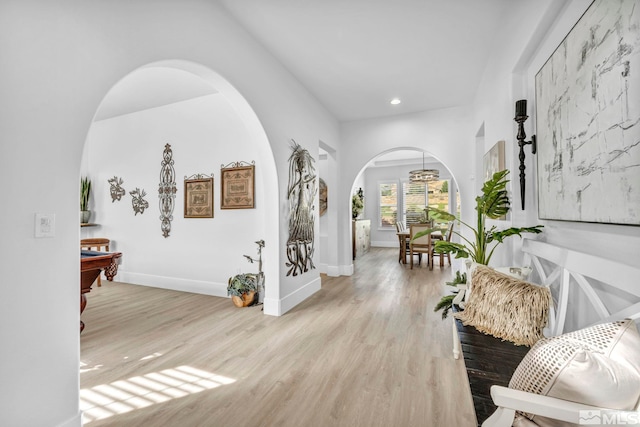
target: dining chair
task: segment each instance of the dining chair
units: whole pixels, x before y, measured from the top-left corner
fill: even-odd
[[[434,268],[430,259],[431,253],[431,234],[429,233],[414,240],[414,236],[421,231],[427,230],[431,228],[429,224],[411,224],[410,226],[409,249],[410,259],[410,268],[413,269],[413,255],[418,253],[419,257],[418,266],[421,262],[422,254],[427,254],[427,265],[430,269]]]
[[[90,250],[94,250],[100,252],[109,252],[110,240],[105,238],[87,238],[85,239],[81,239],[80,244],[80,249]],[[97,280],[97,286],[101,286],[101,275],[98,275]]]
[[[406,227],[404,223],[399,220],[396,224],[396,229],[398,234],[399,244],[399,259],[398,261],[402,263],[406,263],[406,256],[409,252],[409,243],[407,237],[399,234],[406,231]],[[403,247],[404,244],[404,249]]]
[[[433,268],[434,258],[436,256],[438,256],[441,269],[444,265],[444,258],[446,257],[448,261],[449,266],[451,266],[451,262],[450,253],[441,253],[435,252],[435,245],[432,245],[430,254]],[[451,240],[454,224],[452,220],[448,225],[446,232],[443,237],[443,241],[450,242]]]

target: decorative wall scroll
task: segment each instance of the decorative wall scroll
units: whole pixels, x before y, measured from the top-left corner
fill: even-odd
[[[536,76],[536,125],[538,157],[539,218],[546,219],[640,225],[640,95],[640,10],[637,0],[596,0],[587,10]]]
[[[142,189],[137,188],[129,193],[132,197],[132,206],[134,211],[134,215],[137,215],[138,213],[143,214],[145,209],[149,207],[149,203],[143,197],[146,196],[146,192]]]
[[[293,140],[291,146],[293,151],[289,159],[289,175],[287,199],[289,200],[289,237],[287,241],[287,253],[288,261],[286,265],[289,269],[286,276],[301,274],[315,268],[313,263],[314,243],[314,201],[317,189],[315,169],[313,164],[314,160],[307,150],[303,148]]]
[[[248,163],[240,161],[238,162],[233,162],[227,165],[221,165],[221,209],[246,209],[255,207],[255,162]]]
[[[116,201],[120,201],[121,199],[126,193],[125,189],[122,186],[123,182],[122,178],[117,178],[119,177],[115,176],[108,180],[110,187],[110,194],[112,199],[112,203]]]
[[[165,238],[169,236],[175,200],[177,189],[175,179],[174,161],[172,157],[172,152],[170,144],[166,144],[163,153],[163,160],[161,163],[159,190],[159,203],[161,226],[162,233]]]
[[[213,201],[213,172],[210,176],[202,174],[193,175],[189,177],[185,176],[184,187],[184,218],[213,218],[214,214]]]

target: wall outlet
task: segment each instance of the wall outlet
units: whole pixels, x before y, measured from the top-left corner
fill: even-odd
[[[55,237],[55,214],[35,213],[35,238]]]

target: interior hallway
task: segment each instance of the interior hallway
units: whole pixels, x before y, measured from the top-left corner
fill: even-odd
[[[82,318],[86,326],[81,336],[81,409],[85,411],[85,426],[160,426],[201,427],[216,426],[331,427],[475,426],[475,416],[463,361],[452,359],[451,318],[444,321],[433,309],[452,273],[451,267],[428,269],[425,264],[412,270],[397,262],[397,249],[374,248],[357,261],[353,277],[322,277],[322,290],[281,317],[264,316],[260,306],[238,309],[227,299],[103,281],[102,288],[95,287],[87,296],[88,303]],[[93,420],[98,413],[107,418]]]

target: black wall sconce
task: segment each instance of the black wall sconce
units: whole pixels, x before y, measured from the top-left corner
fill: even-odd
[[[521,202],[522,210],[526,209],[525,208],[525,159],[524,146],[531,144],[532,148],[532,154],[536,154],[537,149],[536,136],[532,134],[531,141],[525,141],[526,136],[523,124],[528,119],[527,110],[527,102],[525,99],[516,101],[515,108],[515,116],[514,120],[518,123],[518,132],[516,137],[518,141],[519,149],[519,157],[520,163],[519,170]]]

